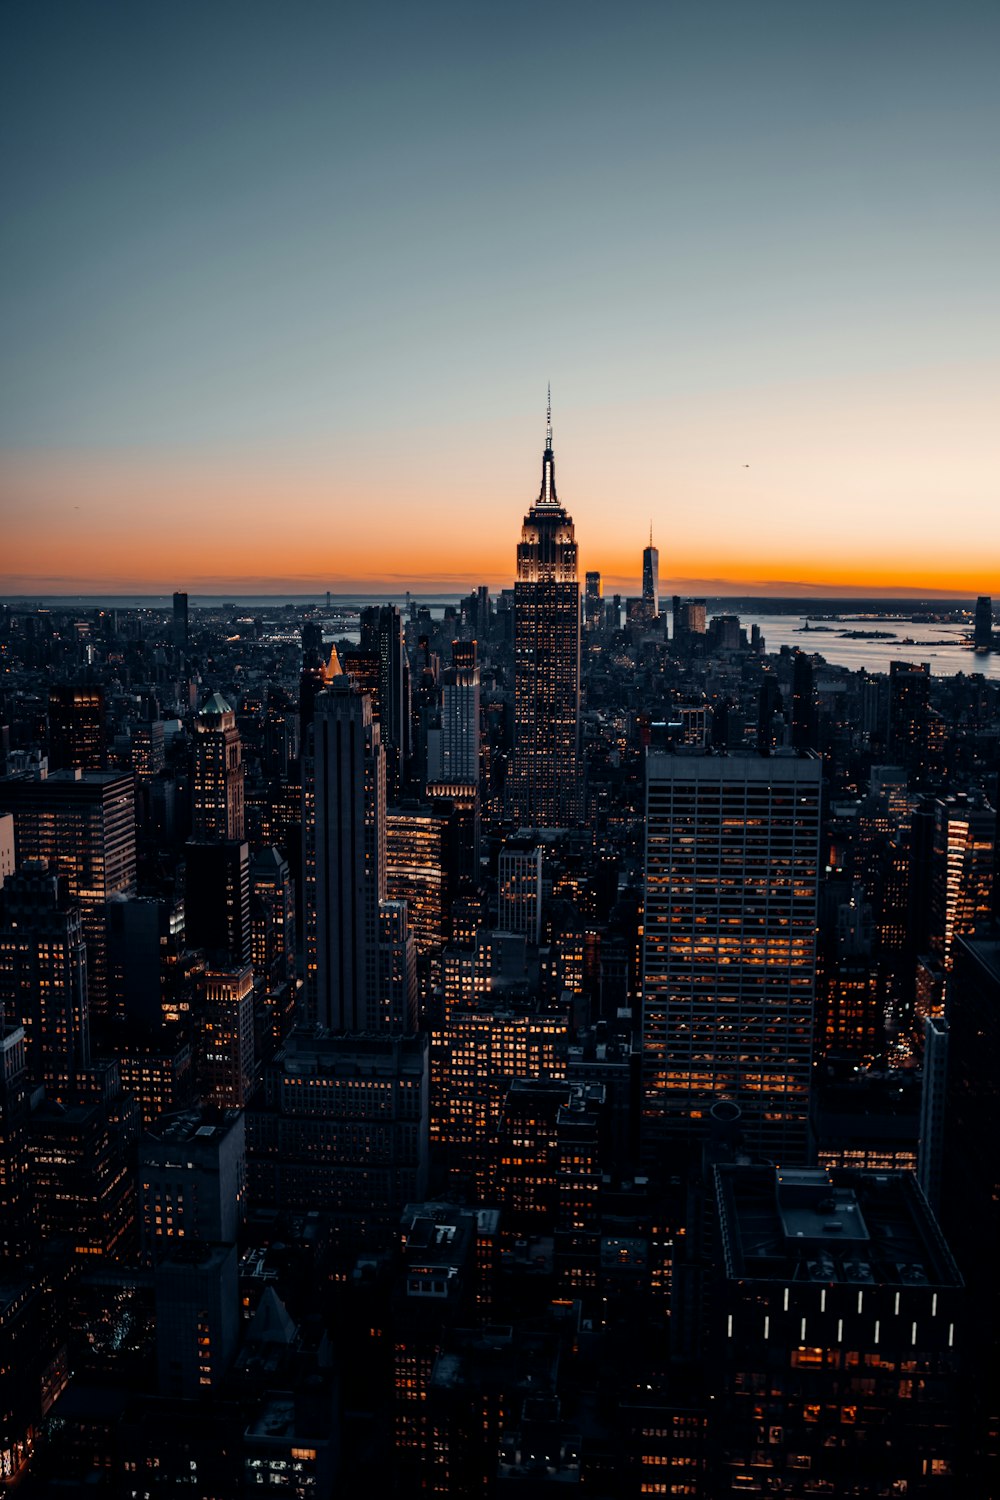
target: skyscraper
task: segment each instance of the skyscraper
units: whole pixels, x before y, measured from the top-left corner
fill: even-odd
[[[234,710],[220,694],[213,693],[195,718],[193,801],[193,835],[198,840],[242,840],[244,833],[244,778],[239,731],[236,726]]]
[[[361,611],[361,654],[366,654],[377,663],[373,692],[375,712],[386,762],[387,787],[393,798],[397,797],[406,774],[410,751],[409,738],[409,671],[399,608],[391,605],[367,607]]]
[[[136,868],[134,785],[132,775],[74,770],[56,772],[41,781],[0,780],[0,810],[14,813],[16,853],[19,866],[27,861],[44,860],[52,871],[65,877],[69,894],[79,904],[87,953],[87,977],[91,1019],[100,1022],[107,1018],[108,998],[106,904],[115,893],[128,894],[135,888]]]
[[[480,682],[476,642],[457,641],[452,641],[452,665],[445,675],[442,692],[441,751],[440,775],[427,778],[451,784],[479,785],[479,751],[480,729],[479,722]]]
[[[795,754],[718,756],[697,753],[651,753],[647,759],[646,868],[643,968],[643,1132],[646,1151],[697,1135],[714,1102],[724,1098],[742,1108],[750,1148],[783,1163],[804,1160],[812,1045],[821,773],[820,759]]]
[[[188,602],[188,594],[184,592],[174,592],[173,597],[172,626],[172,642],[176,651],[183,654],[187,652],[189,635]]]
[[[974,644],[977,651],[988,651],[992,648],[993,634],[993,613],[991,596],[978,596],[974,619]]]
[[[652,527],[651,523],[649,544],[643,551],[642,587],[643,613],[648,620],[654,619],[659,615],[658,575],[659,552],[653,544]]]
[[[72,1096],[89,1059],[89,1030],[86,953],[78,907],[67,899],[64,882],[40,864],[27,864],[7,880],[0,896],[0,1008],[13,1023],[25,1026],[27,1067],[35,1085],[44,1085],[49,1098],[67,1100]]]
[[[307,868],[306,903],[315,910],[315,1021],[321,1026],[355,1034],[380,1031],[379,962],[379,904],[386,896],[386,781],[385,756],[369,697],[357,691],[347,676],[340,675],[316,698],[314,728],[315,855],[312,892]]]
[[[577,554],[573,522],[557,499],[550,402],[540,493],[524,520],[517,556],[517,577],[515,585],[515,716],[513,758],[509,791],[510,813],[522,826],[566,826],[574,823],[578,809],[580,635]]]

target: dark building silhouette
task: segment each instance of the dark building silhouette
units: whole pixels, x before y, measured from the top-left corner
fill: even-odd
[[[386,760],[386,777],[388,796],[397,797],[408,773],[410,754],[409,671],[400,612],[396,606],[384,605],[362,609],[360,620],[361,630],[360,651],[372,664],[370,681],[363,684],[372,691],[374,716],[377,720]]]
[[[379,1031],[379,904],[386,896],[386,771],[379,727],[373,720],[370,697],[356,689],[348,676],[340,675],[316,698],[314,726],[314,806],[311,810],[312,859],[305,871],[307,918],[314,934],[313,1013],[318,1024],[340,1032],[358,1033]]]
[[[974,644],[977,651],[988,651],[992,649],[993,641],[993,619],[992,600],[990,596],[980,596],[977,600],[974,621]]]
[[[176,651],[183,654],[187,652],[189,643],[189,629],[188,596],[186,592],[175,592],[173,596],[172,613],[172,643]]]
[[[86,771],[101,772],[107,765],[104,692],[99,685],[64,685],[52,685],[49,690],[48,720],[49,724],[49,771],[78,767]]]
[[[801,650],[795,653],[793,672],[792,695],[792,747],[798,750],[817,749],[817,732],[813,664],[809,655]]]

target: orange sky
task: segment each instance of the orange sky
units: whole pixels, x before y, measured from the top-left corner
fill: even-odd
[[[576,522],[581,571],[599,569],[609,590],[635,590],[651,518],[665,593],[857,588],[1000,595],[1000,508],[997,504],[992,382],[967,371],[948,386],[937,376],[821,389],[783,388],[675,401],[668,411],[630,407],[630,441],[622,444],[623,410],[566,410],[555,434],[558,492]],[[522,514],[537,491],[542,434],[521,424],[469,423],[463,429],[359,433],[333,451],[216,453],[210,451],[22,452],[8,455],[0,470],[3,541],[0,593],[100,592],[262,592],[460,590],[480,582],[509,586]]]

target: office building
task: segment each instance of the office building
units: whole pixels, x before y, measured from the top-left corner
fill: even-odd
[[[406,901],[385,900],[379,904],[379,1008],[377,1034],[411,1035],[416,1032],[418,1021],[418,993],[415,944],[409,927]]]
[[[79,767],[86,771],[104,771],[107,763],[103,689],[97,685],[54,684],[49,688],[48,703],[49,738],[49,771]]]
[[[814,1002],[821,761],[795,754],[718,756],[695,752],[670,754],[651,752],[647,759],[645,906],[643,948],[643,1142],[646,1155],[656,1155],[666,1143],[698,1135],[714,1102],[723,1098],[740,1105],[751,1149],[779,1162],[802,1162],[806,1155]]]
[[[427,958],[441,949],[450,934],[451,918],[453,853],[457,843],[454,817],[447,804],[407,806],[390,811],[386,817],[387,895],[390,900],[405,902],[418,958]]]
[[[541,937],[543,847],[522,830],[516,837],[506,840],[500,851],[498,870],[498,928],[503,931],[522,934],[529,942],[537,946]]]
[[[197,1069],[200,1095],[204,1102],[220,1109],[243,1108],[254,1086],[254,999],[252,966],[247,964],[240,968],[209,968],[200,976],[197,1021]]]
[[[978,652],[991,651],[993,644],[993,617],[992,598],[988,596],[980,596],[977,600],[974,621],[974,642],[975,648]]]
[[[247,1112],[248,1167],[251,1205],[289,1211],[321,1210],[338,1220],[348,1242],[388,1244],[404,1204],[425,1197],[427,1177],[428,1056],[425,1036],[360,1038],[296,1029],[264,1071],[264,1088],[253,1100]]]
[[[274,994],[283,986],[293,987],[295,979],[295,901],[289,865],[276,847],[269,847],[260,851],[250,864],[250,897],[251,957],[256,977],[268,994]]]
[[[25,1028],[27,1068],[34,1085],[45,1087],[47,1097],[68,1102],[76,1093],[78,1081],[89,1063],[90,1045],[86,952],[78,907],[67,898],[64,884],[43,865],[28,863],[6,881],[0,893],[0,1011]]]
[[[978,795],[962,793],[937,799],[934,805],[934,829],[931,862],[931,946],[947,973],[952,970],[955,938],[969,935],[988,924],[991,916],[997,819],[994,810]]]
[[[322,1027],[351,1034],[380,1031],[379,962],[379,903],[386,897],[386,759],[368,695],[358,692],[346,675],[337,676],[315,702],[313,774],[314,822],[306,847],[312,849],[312,869],[307,859],[305,878],[307,937],[311,925],[315,952],[313,1019]]]
[[[514,593],[515,623],[514,670],[515,718],[513,752],[508,788],[510,815],[522,826],[571,826],[579,815],[579,755],[580,615],[576,544],[573,522],[557,499],[550,407],[539,496],[525,517],[517,553],[517,576]]]
[[[187,946],[204,952],[212,964],[241,966],[250,961],[252,950],[250,863],[248,844],[238,840],[192,841],[184,845],[184,900]]]
[[[653,544],[652,526],[651,524],[649,544],[643,551],[642,564],[642,607],[644,618],[650,622],[659,616],[659,551]]]
[[[231,1244],[236,1242],[246,1214],[246,1150],[244,1113],[235,1109],[220,1111],[202,1108],[183,1111],[162,1118],[143,1136],[139,1146],[139,1209],[141,1244],[144,1258],[151,1261],[160,1253],[169,1250],[175,1240],[195,1240]]]
[[[479,786],[480,714],[480,680],[476,642],[452,641],[452,666],[445,672],[442,687],[440,765],[428,766],[427,781]]]
[[[157,1264],[155,1277],[157,1375],[159,1395],[196,1401],[214,1392],[233,1363],[239,1336],[238,1278],[236,1249],[234,1245],[188,1241],[174,1243]]]
[[[31,1246],[34,1217],[34,1200],[31,1187],[28,1147],[30,1081],[27,1072],[24,1027],[0,1005],[0,1264],[11,1265],[26,1256]]]
[[[230,840],[242,841],[244,834],[244,775],[240,738],[234,710],[220,694],[213,693],[195,717],[192,831],[195,839],[207,842]]]
[[[14,813],[17,862],[44,861],[52,872],[65,878],[68,895],[79,905],[87,954],[88,995],[92,1023],[103,1024],[109,1017],[105,907],[115,894],[131,894],[135,883],[135,811],[133,775],[63,770],[38,781],[0,780],[0,810]]]
[[[873,1173],[721,1165],[714,1170],[721,1262],[706,1310],[712,1328],[711,1355],[713,1473],[705,1493],[718,1497],[748,1493],[788,1496],[922,1495],[970,1493],[955,1487],[957,1374],[962,1338],[961,1278],[936,1221],[910,1173]]]
[[[603,623],[603,601],[601,573],[596,571],[588,571],[585,576],[584,613],[584,624],[588,630],[600,630]]]
[[[374,665],[374,683],[364,685],[373,687],[373,711],[378,724],[386,765],[386,779],[389,796],[396,799],[407,776],[410,756],[409,689],[409,669],[399,608],[389,605],[363,608],[360,618],[361,635],[360,650]]]
[[[188,596],[187,592],[175,592],[173,596],[172,611],[172,644],[177,652],[183,654],[187,652],[189,641],[189,627]]]

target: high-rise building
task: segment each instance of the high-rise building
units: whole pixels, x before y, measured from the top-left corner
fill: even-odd
[[[186,936],[188,947],[204,950],[211,963],[240,966],[250,960],[252,949],[249,845],[241,840],[221,840],[215,841],[189,841],[185,846],[184,880]]]
[[[453,784],[479,785],[480,714],[480,681],[476,641],[466,642],[452,641],[452,666],[445,672],[442,690],[441,745],[440,766],[433,771],[428,766],[428,780]]]
[[[189,630],[188,607],[188,596],[186,592],[174,592],[173,597],[172,622],[172,642],[175,649],[182,654],[188,650]]]
[[[244,836],[244,773],[241,754],[241,743],[234,710],[220,694],[213,693],[195,718],[193,797],[193,835],[200,840],[241,840]]]
[[[451,869],[453,856],[455,818],[446,806],[417,806],[395,809],[387,814],[387,893],[391,900],[406,903],[408,923],[413,935],[418,957],[423,958],[439,952],[449,936],[452,893]]]
[[[977,651],[990,651],[993,643],[993,619],[992,598],[988,596],[980,596],[977,600],[974,622],[974,644]]]
[[[750,1147],[779,1162],[802,1162],[806,1153],[814,1007],[821,761],[797,754],[718,756],[695,752],[670,754],[653,752],[647,757],[646,860],[643,954],[643,1132],[645,1152],[654,1154],[662,1143],[698,1136],[715,1100],[731,1100],[742,1109]]]
[[[517,555],[517,577],[515,585],[515,716],[513,753],[508,796],[510,814],[523,826],[569,826],[577,819],[579,806],[579,722],[580,632],[577,550],[573,522],[557,499],[550,404],[540,494],[524,519]]]
[[[792,747],[798,750],[816,749],[816,718],[813,665],[809,654],[800,650],[795,653],[793,672],[792,695]]]
[[[418,997],[415,944],[409,927],[406,901],[384,900],[379,905],[379,986],[380,1008],[378,1029],[380,1034],[411,1035],[417,1031],[418,1011]]]
[[[107,763],[104,721],[104,691],[99,685],[55,684],[49,688],[49,770],[80,768],[86,771],[103,771]]]
[[[659,614],[659,551],[653,544],[652,527],[651,524],[649,545],[643,550],[642,569],[642,594],[643,613],[647,620],[655,619]]]
[[[601,574],[597,571],[588,571],[585,577],[584,622],[588,630],[600,629],[603,621],[603,603]]]
[[[30,1248],[34,1213],[28,1151],[29,1091],[30,1081],[27,1074],[24,1027],[0,1005],[0,1264],[11,1264],[26,1254]]]
[[[307,940],[312,928],[315,956],[313,1019],[323,1027],[354,1034],[380,1031],[379,962],[379,904],[386,896],[386,800],[385,757],[369,696],[356,690],[348,676],[340,675],[316,698],[314,727],[314,850],[312,871],[305,862]]]
[[[28,1072],[36,1086],[43,1085],[49,1098],[66,1101],[73,1097],[79,1077],[89,1062],[89,1025],[86,954],[78,906],[66,899],[65,884],[42,865],[27,864],[7,880],[0,894],[0,1011],[25,1028]]]
[[[132,775],[74,770],[55,772],[42,781],[0,780],[0,809],[14,813],[17,862],[44,861],[52,872],[65,877],[69,896],[79,905],[87,954],[88,995],[92,1021],[103,1022],[108,1016],[106,905],[116,893],[128,894],[134,889],[136,866],[134,781]]]
[[[934,810],[934,837],[931,864],[931,945],[947,973],[952,970],[955,938],[972,934],[990,921],[995,852],[996,815],[981,796],[960,793],[935,800]]]
[[[498,866],[498,926],[500,930],[522,934],[535,946],[540,942],[542,907],[542,874],[543,852],[542,845],[522,831],[515,837],[507,840],[500,851]]]
[[[242,967],[224,968],[210,967],[200,976],[197,1019],[198,1039],[197,1067],[200,1093],[204,1101],[219,1108],[243,1108],[254,1085],[254,1003],[252,966],[247,964]]]
[[[156,1253],[171,1249],[170,1241],[195,1239],[216,1243],[235,1243],[246,1212],[246,1164],[245,1115],[237,1108],[224,1111],[192,1109],[162,1117],[142,1139],[139,1146],[139,1211],[142,1247],[145,1258],[152,1260]]]
[[[410,754],[409,731],[409,671],[400,612],[395,605],[365,607],[361,612],[361,653],[375,660],[374,707],[386,761],[386,778],[389,795],[396,797],[406,776]]]
[[[239,1337],[238,1277],[236,1247],[193,1240],[174,1243],[155,1270],[157,1370],[160,1395],[194,1400],[205,1397],[217,1388],[233,1360]]]

